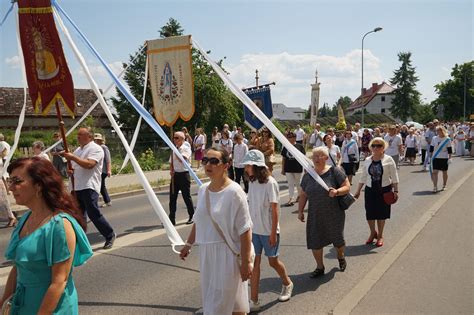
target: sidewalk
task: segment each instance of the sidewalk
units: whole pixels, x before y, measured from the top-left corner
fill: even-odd
[[[473,290],[474,274],[472,237],[473,217],[473,202],[472,189],[474,182],[472,175],[445,203],[405,250],[353,310],[350,314],[470,314],[474,313]],[[447,191],[442,193],[449,193],[449,186]]]

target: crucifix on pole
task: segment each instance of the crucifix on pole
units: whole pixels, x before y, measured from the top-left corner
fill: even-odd
[[[258,81],[259,78],[258,73],[258,69],[255,70],[256,76],[255,75],[256,83],[256,88],[258,89],[259,86]]]

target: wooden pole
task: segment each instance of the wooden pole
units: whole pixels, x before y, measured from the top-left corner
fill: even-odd
[[[59,102],[60,101],[56,100],[55,104],[57,116],[59,124],[60,131],[64,147],[65,152],[67,153],[69,152],[64,127],[64,122],[62,119],[62,117],[59,106]],[[74,196],[74,186],[75,188],[74,181],[74,175],[72,174],[70,175],[71,185],[72,189],[71,192]],[[67,166],[68,170],[72,170],[72,166],[71,161],[67,160]]]

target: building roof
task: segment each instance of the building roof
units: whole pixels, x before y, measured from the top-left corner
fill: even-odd
[[[0,117],[18,117],[22,109],[24,97],[24,92],[23,88],[4,87],[0,87]],[[95,93],[90,89],[75,89],[76,104],[75,109],[75,116],[80,117],[90,108],[97,99]],[[26,116],[38,116],[34,111],[30,97],[28,94],[27,101]],[[101,116],[105,116],[105,114],[100,106],[98,106],[92,111],[91,115],[96,117]],[[53,108],[45,117],[56,117],[56,112]],[[60,111],[64,114],[64,108]]]
[[[307,111],[305,109],[298,107],[288,107],[282,103],[274,103],[272,104],[273,112],[273,117],[274,119],[283,120],[301,120],[300,116],[298,116],[298,114],[305,113]]]
[[[363,89],[363,93],[356,99],[352,103],[347,109],[347,111],[353,111],[362,107],[365,107],[376,95],[385,94],[391,94],[396,89],[385,82],[380,83],[382,84],[373,83],[369,89]]]

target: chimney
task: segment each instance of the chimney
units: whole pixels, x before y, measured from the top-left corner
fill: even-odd
[[[377,89],[378,85],[377,83],[372,83],[372,88],[373,90]]]
[[[362,95],[365,95],[367,91],[366,87],[365,89],[364,87],[362,90]]]

